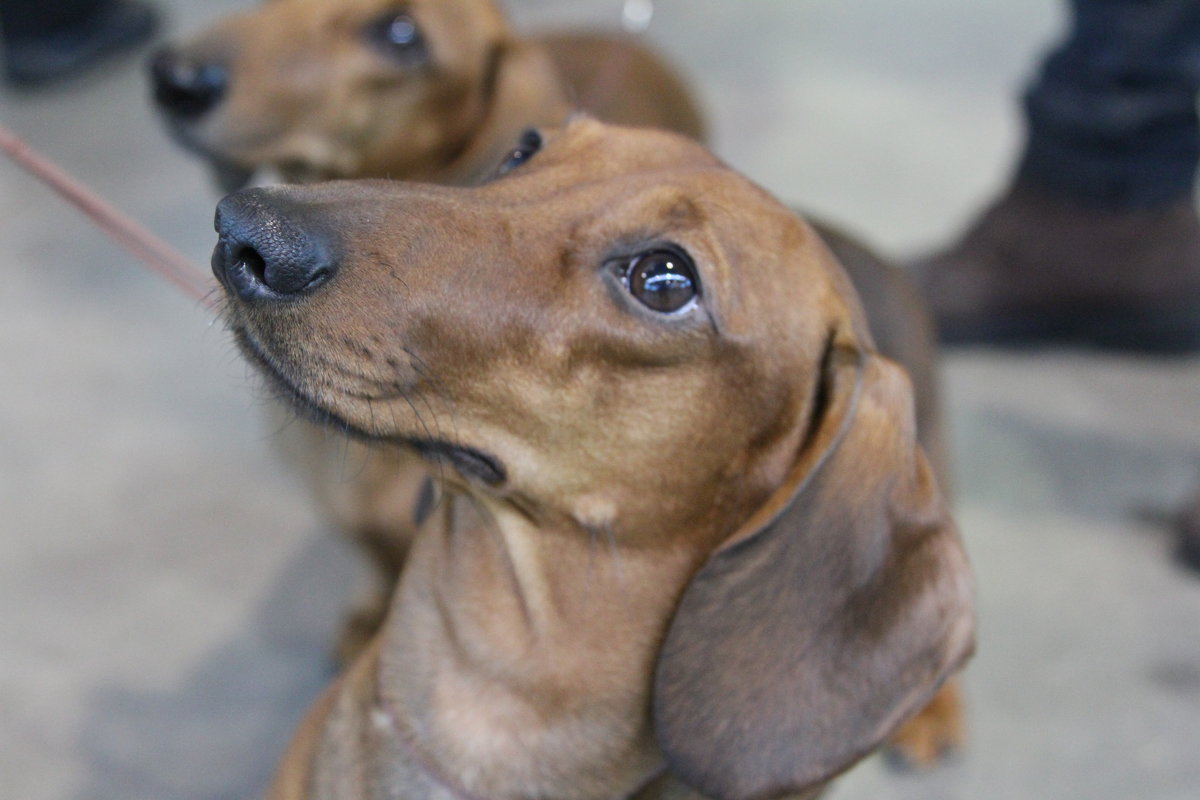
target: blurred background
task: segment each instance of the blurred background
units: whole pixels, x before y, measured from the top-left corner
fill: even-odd
[[[330,675],[327,653],[357,569],[351,553],[316,520],[300,488],[279,468],[261,412],[263,393],[212,315],[148,273],[40,185],[0,159],[0,763],[0,797],[28,800],[143,800],[251,797],[261,789],[301,712]],[[897,774],[875,757],[835,784],[835,800],[1093,798],[1195,799],[1200,791],[1200,578],[1172,563],[1170,524],[1200,477],[1200,359],[1120,356],[1056,349],[1025,352],[956,348],[945,359],[959,521],[978,574],[980,611],[979,650],[966,675],[971,742],[951,763],[929,774]],[[1045,48],[1061,33],[1065,9],[1054,0],[799,2],[795,0],[659,0],[648,35],[691,79],[710,116],[716,153],[787,202],[818,212],[900,259],[945,245],[1005,183],[1022,135],[1017,96]],[[0,88],[0,120],[206,267],[216,192],[203,166],[168,141],[151,112],[140,53],[39,93]],[[582,24],[616,28],[620,0],[507,0],[522,31]],[[250,2],[160,0],[166,36],[184,33]]]

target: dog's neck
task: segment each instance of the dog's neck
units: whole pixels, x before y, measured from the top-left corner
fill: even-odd
[[[617,548],[605,536],[566,524],[547,530],[507,504],[451,494],[415,543],[379,643],[377,691],[406,764],[401,769],[411,780],[413,766],[449,797],[515,798],[549,796],[560,798],[618,798],[631,796],[662,772],[662,759],[652,733],[649,710],[650,681],[659,644],[679,592],[696,565],[695,552]]]

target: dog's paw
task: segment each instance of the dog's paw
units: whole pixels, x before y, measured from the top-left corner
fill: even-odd
[[[925,707],[903,725],[886,744],[884,752],[892,766],[903,769],[928,769],[937,765],[965,744],[966,735],[963,703],[957,681],[952,679],[945,684]]]

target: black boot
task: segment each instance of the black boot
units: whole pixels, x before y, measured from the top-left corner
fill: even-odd
[[[978,343],[1016,346],[1061,343],[1150,352],[1188,352],[1200,349],[1200,227],[1191,197],[1157,208],[1129,210],[1092,209],[1065,197],[1018,182],[949,249],[912,265],[918,285],[932,307],[942,340],[948,344]]]

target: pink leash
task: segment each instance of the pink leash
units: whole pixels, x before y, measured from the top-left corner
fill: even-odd
[[[0,124],[0,150],[14,162],[51,188],[93,221],[115,242],[154,271],[210,310],[218,308],[212,291],[213,286],[202,272],[183,255],[135,221],[121,212],[48,159],[35,151],[5,127]]]

